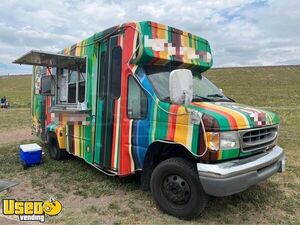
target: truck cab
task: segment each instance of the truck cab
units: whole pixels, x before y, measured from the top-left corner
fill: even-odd
[[[68,154],[77,156],[104,173],[114,176],[127,176],[137,172],[141,172],[141,185],[144,190],[150,190],[157,204],[163,211],[180,218],[188,219],[199,215],[207,205],[208,195],[225,196],[240,192],[276,173],[284,170],[285,162],[284,151],[277,145],[279,126],[279,119],[276,113],[237,103],[226,95],[202,74],[211,68],[213,61],[209,42],[203,38],[169,26],[149,21],[126,23],[102,31],[57,53],[53,53],[33,50],[18,59],[13,63],[33,65],[32,114],[33,132],[48,143],[50,157],[59,160],[66,158]]]

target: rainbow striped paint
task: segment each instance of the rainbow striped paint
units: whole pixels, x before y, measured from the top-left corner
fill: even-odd
[[[159,100],[157,95],[143,69],[143,65],[165,65],[171,62],[181,68],[191,68],[203,72],[211,67],[213,62],[208,41],[192,34],[164,25],[148,21],[128,23],[110,28],[94,35],[65,49],[61,53],[66,55],[85,56],[87,60],[86,95],[87,106],[91,111],[82,115],[75,115],[71,113],[50,113],[51,107],[55,105],[55,97],[42,98],[36,91],[39,80],[39,73],[34,68],[32,103],[33,120],[36,125],[56,134],[60,147],[92,164],[116,173],[121,176],[129,175],[143,168],[145,156],[150,145],[158,141],[177,143],[185,147],[187,151],[197,157],[203,154],[205,148],[204,133],[199,125],[191,124],[189,114],[180,115],[186,111],[184,107]],[[187,106],[204,114],[203,119],[206,131],[229,131],[278,124],[279,120],[275,113],[231,102],[198,102]],[[99,72],[103,66],[100,62],[101,56],[108,50],[108,44],[122,49],[121,78],[120,96],[108,102],[99,96],[99,89],[102,85]],[[143,119],[129,119],[127,115],[128,78],[133,74],[147,94],[147,113]],[[209,151],[200,158],[203,160],[212,161],[229,159],[238,157],[243,155],[238,148],[224,151]],[[110,120],[105,120],[104,115],[110,115]],[[40,133],[46,132],[41,129]]]

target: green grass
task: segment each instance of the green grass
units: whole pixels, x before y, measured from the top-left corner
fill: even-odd
[[[0,132],[8,130],[22,128],[31,126],[31,117],[30,108],[10,108],[6,109],[0,109]]]
[[[269,106],[267,107],[279,106],[300,107],[299,101],[300,97],[300,66],[295,67],[257,67],[249,68],[217,69],[211,70],[205,73],[209,79],[215,83],[218,87],[223,89],[224,93],[235,100],[239,103],[247,104],[253,106]]]
[[[48,219],[49,223],[70,224],[97,224],[101,223],[126,224],[176,224],[180,223],[193,224],[257,224],[300,224],[300,153],[299,149],[300,125],[300,67],[286,67],[276,68],[259,68],[212,70],[207,73],[207,77],[224,90],[225,94],[235,99],[237,102],[262,107],[278,113],[281,119],[279,145],[284,148],[287,156],[287,171],[282,174],[278,174],[244,192],[232,196],[221,198],[211,198],[207,208],[200,217],[193,221],[182,221],[160,212],[154,203],[150,193],[143,192],[139,189],[138,176],[129,177],[124,179],[108,177],[78,158],[72,158],[66,161],[54,161],[50,159],[47,153],[43,156],[43,164],[24,171],[18,161],[18,153],[19,143],[7,145],[0,145],[0,178],[26,180],[30,182],[37,196],[44,198],[51,194],[59,197],[65,207],[63,212],[57,217]],[[14,114],[16,118],[27,115],[22,109],[15,109]],[[12,117],[1,122],[1,126],[8,128],[13,121]],[[30,125],[30,118],[27,116],[20,120],[17,124]],[[1,198],[10,196],[10,191],[0,193]],[[77,198],[81,201],[73,203],[73,198]],[[21,120],[29,120],[22,124]]]
[[[25,75],[20,75],[18,76],[0,76],[0,97],[6,96],[7,99],[10,103],[11,107],[30,107],[31,83],[31,76]]]

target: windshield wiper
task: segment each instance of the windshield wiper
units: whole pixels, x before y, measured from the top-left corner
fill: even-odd
[[[208,98],[198,95],[194,94],[196,95],[193,95],[193,97],[192,102],[199,101],[199,100],[201,101],[205,100],[203,101],[212,101],[212,99]]]
[[[207,97],[216,98],[222,98],[217,100],[217,101],[232,102],[236,102],[234,100],[230,98],[220,94],[209,94],[211,95],[207,95]]]
[[[168,96],[161,99],[163,101],[170,102],[170,97]]]
[[[216,97],[223,98],[224,96],[220,94],[209,94],[211,95],[207,95],[207,97]]]

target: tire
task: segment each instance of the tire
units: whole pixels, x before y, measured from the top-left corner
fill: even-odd
[[[151,192],[156,203],[162,211],[179,218],[188,220],[199,216],[206,206],[208,201],[208,197],[205,193],[200,182],[196,168],[196,166],[191,162],[182,158],[169,158],[158,165],[154,170],[151,177]]]
[[[67,158],[68,154],[66,150],[64,149],[60,149],[58,145],[58,143],[56,137],[53,137],[53,135],[49,135],[48,138],[48,150],[50,157],[51,158],[55,160],[63,160]]]

